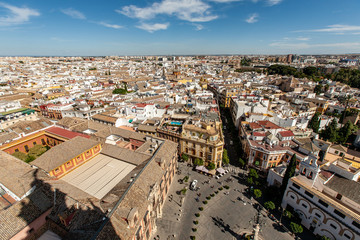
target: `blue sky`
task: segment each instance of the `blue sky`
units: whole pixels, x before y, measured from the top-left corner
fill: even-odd
[[[360,53],[360,0],[216,0],[96,0],[45,0],[24,1],[20,0],[0,1],[0,55],[119,55],[224,54],[317,54]]]

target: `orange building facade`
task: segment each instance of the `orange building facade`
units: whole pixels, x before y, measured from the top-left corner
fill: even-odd
[[[77,156],[75,158],[71,159],[63,164],[54,169],[50,171],[49,172],[50,175],[56,177],[56,178],[60,178],[84,163],[88,161],[99,154],[101,151],[101,145],[99,142],[99,144]]]
[[[40,145],[52,147],[57,145],[69,139],[44,131],[40,131],[40,132],[35,133],[17,140],[11,142],[11,143],[1,146],[0,145],[0,150],[2,150],[10,154],[12,154],[16,152],[21,152],[26,153],[30,151],[28,150],[36,145]]]

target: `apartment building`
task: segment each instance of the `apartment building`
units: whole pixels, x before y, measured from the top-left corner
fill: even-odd
[[[296,154],[298,163],[306,159],[310,159],[317,160],[320,149],[308,138],[300,139],[296,139],[294,134],[292,131],[284,129],[269,121],[258,121],[253,123],[245,122],[241,122],[240,133],[240,137],[245,155],[249,159],[248,164],[263,171],[267,171],[269,168],[278,166],[280,163],[289,161],[292,155]]]
[[[213,121],[203,121],[194,119],[190,119],[184,123],[183,128],[181,135],[180,144],[181,153],[185,153],[189,156],[191,161],[197,158],[203,159],[206,167],[210,162],[214,163],[217,168],[222,166],[222,159],[224,142],[224,138],[222,134],[221,126],[220,122]]]

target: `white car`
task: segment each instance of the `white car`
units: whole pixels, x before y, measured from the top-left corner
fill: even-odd
[[[198,182],[197,180],[193,180],[190,187],[193,191],[194,190],[196,189],[196,186]]]

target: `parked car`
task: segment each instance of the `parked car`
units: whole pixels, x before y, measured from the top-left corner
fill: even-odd
[[[198,182],[197,180],[193,180],[190,186],[191,189],[194,190],[196,189],[196,186]]]

